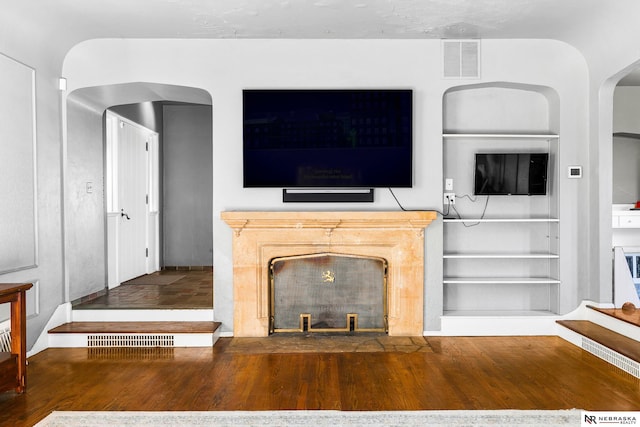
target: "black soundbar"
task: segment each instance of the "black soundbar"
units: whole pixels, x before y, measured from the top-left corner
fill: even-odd
[[[369,202],[374,202],[374,189],[348,189],[343,190],[339,189],[321,190],[293,189],[283,189],[283,202]]]

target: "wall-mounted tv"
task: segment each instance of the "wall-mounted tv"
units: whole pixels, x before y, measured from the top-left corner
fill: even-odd
[[[479,195],[545,195],[547,191],[547,175],[548,153],[477,153],[475,157],[475,171],[474,194]]]
[[[351,90],[243,90],[243,187],[316,188],[412,187],[412,91],[401,89],[357,89]]]

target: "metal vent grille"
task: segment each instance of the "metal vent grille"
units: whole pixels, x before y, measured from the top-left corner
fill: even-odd
[[[174,347],[174,335],[158,335],[138,334],[134,335],[130,334],[102,334],[100,335],[88,335],[87,340],[87,347]]]
[[[480,40],[442,40],[443,70],[443,78],[480,78]]]
[[[637,378],[640,378],[640,365],[639,363],[620,354],[596,342],[585,337],[582,337],[582,348],[587,351]]]
[[[11,352],[11,334],[9,329],[3,329],[5,330],[0,330],[0,352]]]

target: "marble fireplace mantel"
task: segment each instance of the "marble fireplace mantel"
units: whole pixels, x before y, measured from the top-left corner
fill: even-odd
[[[363,212],[343,211],[266,212],[252,211],[228,211],[221,213],[221,217],[233,230],[234,337],[254,337],[267,336],[269,332],[269,263],[272,258],[308,254],[331,253],[381,257],[389,261],[388,292],[389,336],[417,336],[423,333],[424,284],[424,230],[436,217],[436,213],[431,211],[369,211]]]

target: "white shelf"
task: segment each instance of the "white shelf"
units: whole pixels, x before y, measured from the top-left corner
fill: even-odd
[[[554,139],[558,139],[560,135],[554,134],[525,134],[503,133],[443,133],[443,138],[455,138],[478,139],[541,139],[545,140]]]
[[[444,284],[529,284],[533,285],[538,284],[560,284],[559,280],[551,278],[485,278],[487,277],[479,278],[467,278],[445,277],[443,281]]]
[[[463,219],[453,218],[444,218],[442,222],[449,223],[474,223],[478,222],[483,223],[504,223],[511,222],[546,223],[555,223],[559,222],[559,218],[467,218]]]
[[[557,314],[546,310],[448,310],[443,312],[444,316],[457,317],[507,317],[514,316],[512,317],[533,316],[550,316],[557,317]]]
[[[548,253],[537,253],[515,254],[508,254],[504,253],[500,254],[489,254],[453,253],[447,253],[443,255],[443,258],[450,259],[558,259],[560,255]]]

